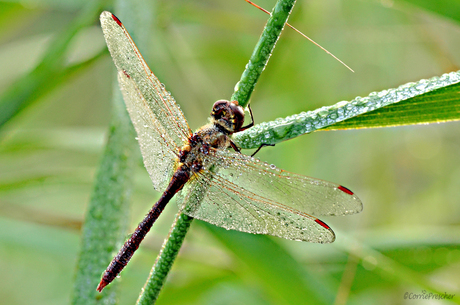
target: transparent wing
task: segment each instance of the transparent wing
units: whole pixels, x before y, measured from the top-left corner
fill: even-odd
[[[362,212],[363,206],[359,198],[346,188],[340,185],[325,181],[285,171],[254,158],[241,154],[223,150],[217,151],[215,156],[221,166],[218,175],[223,179],[230,181],[234,184],[251,192],[262,195],[266,198],[302,212],[318,216],[329,216],[348,215]]]
[[[187,215],[212,223],[223,228],[258,234],[266,234],[293,240],[298,240],[321,243],[333,242],[335,238],[333,231],[322,221],[311,215],[344,215],[356,213],[362,210],[362,203],[356,196],[349,194],[347,189],[341,190],[339,185],[286,172],[247,156],[227,151],[217,151],[213,163],[218,170],[214,174],[207,170],[196,175],[183,189],[179,195],[178,204]]]
[[[174,99],[155,76],[147,65],[140,52],[127,31],[118,18],[109,12],[106,11],[101,14],[100,19],[104,35],[109,51],[118,70],[123,72],[135,83],[145,102],[143,106],[149,109],[151,113],[154,113],[158,124],[164,128],[165,132],[175,143],[177,147],[181,147],[191,133],[190,129],[182,112],[176,103]]]
[[[163,191],[167,185],[174,169],[174,164],[177,152],[191,133],[190,129],[180,109],[172,97],[151,71],[128,33],[117,17],[109,12],[103,12],[100,17],[102,27],[107,45],[118,71],[118,78],[127,108],[138,135],[138,139],[146,168],[149,173],[156,190]]]
[[[327,243],[335,241],[335,234],[325,223],[312,216],[276,203],[239,187],[223,179],[216,173],[211,180],[210,175],[199,174],[192,182],[185,185],[178,197],[179,204],[184,205],[183,212],[188,215],[224,228],[255,234],[265,234],[293,240],[297,240],[321,243]],[[208,185],[207,189],[202,185]],[[201,189],[197,193],[196,189]]]
[[[129,114],[138,135],[138,140],[143,158],[144,164],[150,176],[155,189],[162,192],[167,186],[175,168],[176,153],[179,149],[166,131],[164,126],[160,123],[155,114],[146,106],[147,102],[139,89],[132,79],[130,78],[121,71],[118,74],[118,79]]]

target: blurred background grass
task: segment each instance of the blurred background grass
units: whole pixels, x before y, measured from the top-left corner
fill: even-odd
[[[195,220],[158,304],[288,304],[283,295],[299,296],[298,303],[318,302],[342,304],[415,304],[413,300],[404,300],[404,292],[422,293],[423,288],[460,295],[460,208],[459,123],[394,128],[313,133],[261,151],[258,158],[287,170],[343,184],[360,196],[365,210],[357,216],[323,218],[337,232],[337,241],[330,245],[318,245],[271,238],[273,244],[283,249],[282,253],[258,246],[261,237],[235,232],[226,232]],[[79,230],[92,189],[93,180],[104,145],[110,113],[111,84],[114,76],[113,63],[108,55],[62,83],[7,123],[0,132],[0,298],[4,304],[63,304],[69,301],[79,247]],[[256,122],[266,121],[338,102],[459,69],[460,26],[457,1],[364,1],[343,1],[299,0],[289,22],[306,33],[357,71],[352,73],[290,29],[286,29],[252,96],[252,105]],[[230,97],[268,16],[242,1],[169,1],[156,2],[156,20],[148,51],[150,67],[177,99],[193,130],[204,123],[215,100]],[[39,63],[50,41],[76,17],[84,1],[0,1],[0,93],[5,91]],[[170,204],[120,279],[119,304],[133,304],[147,276],[177,210],[174,204]],[[83,28],[74,38],[65,60],[70,64],[88,59],[105,49],[102,33],[96,18],[92,27]],[[134,228],[158,197],[139,158],[129,228]],[[281,284],[263,272],[265,267],[280,270],[292,263],[291,268],[299,268],[299,276],[312,291],[304,292],[298,283]],[[270,10],[275,0],[261,0],[257,3]],[[438,303],[459,303],[458,299]]]

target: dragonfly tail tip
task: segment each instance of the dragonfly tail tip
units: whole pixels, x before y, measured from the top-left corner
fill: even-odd
[[[99,292],[101,292],[107,284],[110,284],[107,282],[103,279],[102,279],[97,287],[96,291],[97,290]]]

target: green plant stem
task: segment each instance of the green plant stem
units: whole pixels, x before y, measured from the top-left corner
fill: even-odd
[[[250,59],[241,77],[240,81],[236,84],[234,93],[231,98],[232,102],[234,100],[238,101],[241,106],[245,107],[248,103],[255,86],[262,72],[265,68],[284,27],[295,3],[295,0],[279,0],[276,4],[259,39],[259,40],[254,49]]]
[[[250,60],[237,85],[236,90],[231,99],[236,100],[244,107],[248,102],[251,94],[259,77],[267,63],[284,26],[295,3],[295,0],[278,0],[260,38],[254,50]],[[152,304],[157,299],[175,258],[185,237],[185,234],[193,219],[179,212],[181,214],[173,226],[160,254],[156,262],[151,271],[150,275],[138,300],[138,305],[143,305]]]
[[[152,269],[148,279],[144,286],[143,292],[139,297],[137,304],[153,304],[156,300],[166,279],[167,275],[171,269],[177,255],[185,238],[187,232],[193,220],[193,218],[182,213],[178,213],[176,219],[168,236],[165,240],[160,253]]]

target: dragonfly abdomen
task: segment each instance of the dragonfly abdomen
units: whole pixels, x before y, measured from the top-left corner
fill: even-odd
[[[125,243],[118,253],[114,258],[104,273],[97,289],[100,293],[104,287],[113,281],[128,263],[144,238],[149,231],[156,220],[164,209],[167,204],[172,198],[183,186],[190,179],[190,171],[187,167],[183,166],[178,168],[171,179],[170,183],[161,197],[145,217],[128,240]]]

